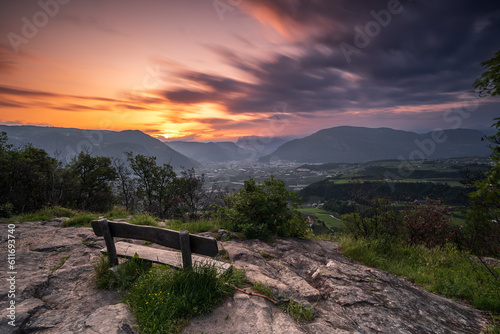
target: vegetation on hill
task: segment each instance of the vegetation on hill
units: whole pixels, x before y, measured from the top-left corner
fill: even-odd
[[[236,192],[225,198],[223,204],[218,206],[217,214],[225,222],[225,227],[234,231],[241,232],[248,238],[257,238],[265,240],[277,235],[280,236],[290,236],[301,237],[305,236],[308,230],[308,226],[305,219],[298,210],[301,201],[294,192],[287,190],[284,182],[272,176],[261,184],[252,179],[245,181],[243,188]]]

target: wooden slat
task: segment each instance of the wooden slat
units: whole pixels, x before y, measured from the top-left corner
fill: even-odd
[[[132,258],[137,252],[139,258],[153,262],[164,264],[175,267],[182,268],[182,256],[180,252],[175,251],[158,249],[145,246],[132,244],[125,242],[117,242],[115,245],[116,251],[118,256]],[[213,265],[221,274],[227,271],[231,266],[230,264],[226,263],[202,256],[192,255],[193,265],[199,265],[206,264]],[[106,252],[106,247],[101,250],[102,254]]]
[[[171,230],[147,226],[141,226],[125,223],[109,222],[108,226],[113,237],[126,238],[148,241],[164,246],[176,249],[181,249],[179,237],[179,232]],[[192,253],[200,254],[215,257],[218,253],[217,242],[215,238],[210,238],[193,235],[189,235],[189,239]],[[98,221],[92,221],[91,223],[94,233],[98,236],[103,236],[100,226]]]

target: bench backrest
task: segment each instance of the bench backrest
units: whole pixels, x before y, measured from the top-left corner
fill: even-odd
[[[98,236],[104,236],[111,263],[117,264],[116,252],[113,239],[114,237],[134,239],[147,241],[171,248],[182,250],[183,261],[185,266],[190,266],[191,258],[191,253],[195,253],[215,257],[218,253],[217,240],[213,238],[191,235],[186,231],[180,232],[156,227],[135,225],[127,223],[109,222],[105,219],[91,222],[94,233]]]
[[[134,225],[128,223],[108,222],[108,224],[112,237],[126,238],[147,241],[168,247],[181,250],[180,239],[180,232],[176,231],[149,226]],[[218,254],[217,242],[215,238],[210,238],[194,235],[189,235],[189,239],[191,248],[191,252],[214,257]],[[94,233],[98,236],[103,236],[99,222],[100,221],[92,221],[91,223]]]

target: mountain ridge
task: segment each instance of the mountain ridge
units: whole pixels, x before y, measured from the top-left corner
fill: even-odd
[[[308,163],[361,162],[376,160],[392,159],[417,160],[440,158],[449,158],[467,156],[485,156],[491,153],[490,148],[480,140],[485,136],[479,131],[467,129],[456,129],[435,131],[424,134],[418,134],[413,132],[388,128],[374,128],[342,126],[320,130],[308,136],[290,141],[280,146],[271,154],[261,157],[258,161],[265,162],[280,160],[285,160]]]
[[[182,167],[190,168],[197,167],[199,163],[181,154],[160,141],[138,130],[113,131],[109,130],[86,130],[74,128],[0,125],[0,132],[6,132],[10,143],[19,146],[30,143],[35,147],[43,149],[51,156],[55,157],[67,163],[74,157],[82,151],[89,151],[92,155],[126,159],[125,152],[130,152],[147,156],[156,156],[158,164],[169,164],[178,169]]]

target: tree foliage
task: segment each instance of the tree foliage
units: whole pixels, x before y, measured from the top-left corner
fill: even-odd
[[[243,187],[236,192],[226,198],[223,205],[219,206],[218,211],[219,215],[225,220],[228,228],[234,231],[242,232],[248,238],[257,238],[265,240],[275,236],[292,236],[301,237],[305,235],[308,230],[308,225],[298,210],[301,201],[294,192],[287,190],[284,181],[276,179],[273,176],[261,183],[251,179],[245,181]]]
[[[93,157],[87,152],[81,152],[69,163],[68,168],[70,173],[74,178],[75,183],[72,187],[75,193],[74,198],[76,208],[90,211],[101,212],[109,210],[113,205],[114,200],[111,186],[111,182],[115,181],[117,177],[117,173],[113,166],[110,158],[106,157]]]
[[[478,95],[482,97],[489,96],[494,96],[500,94],[500,50],[496,52],[493,58],[490,59],[481,63],[485,70],[480,77],[476,79],[474,83],[474,87],[478,93]]]
[[[500,145],[500,118],[495,118],[496,122],[492,125],[497,129],[497,134],[488,138],[492,144],[492,154],[491,158],[494,164],[492,168],[484,174],[484,177],[476,180],[473,185],[477,189],[469,194],[470,205],[466,211],[467,220],[465,228],[468,245],[475,254],[483,255],[500,256]],[[475,81],[474,86],[479,92],[481,96],[494,96],[500,94],[500,49],[493,58],[480,64],[485,68],[485,72]]]

